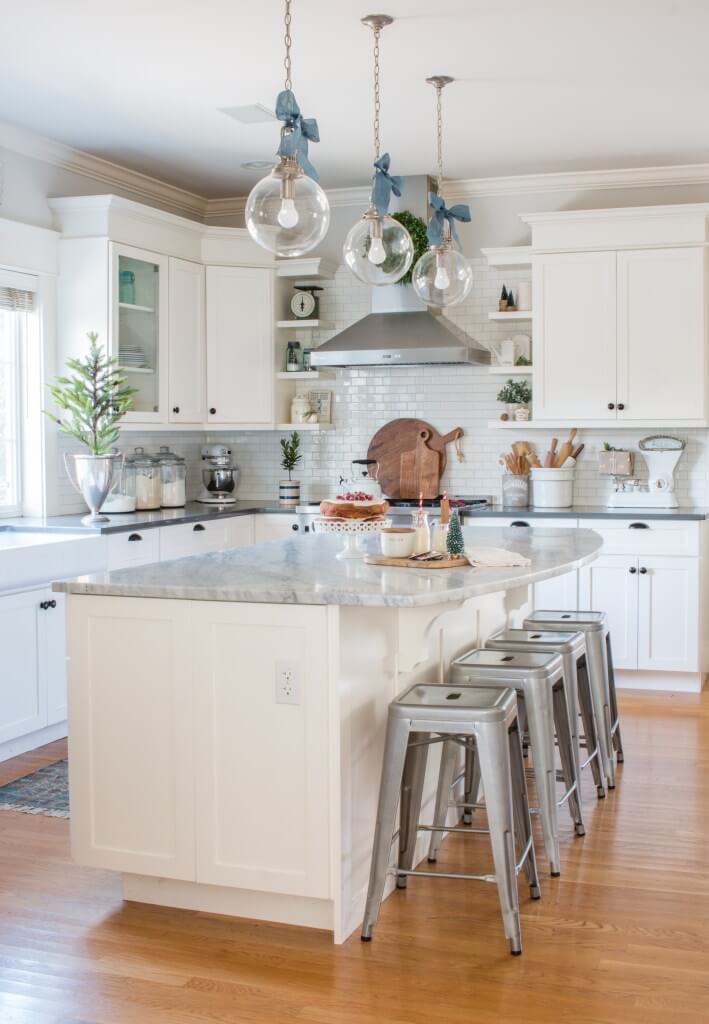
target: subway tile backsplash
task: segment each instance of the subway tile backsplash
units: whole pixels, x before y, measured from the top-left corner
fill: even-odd
[[[516,439],[529,439],[542,457],[554,431],[528,430],[522,422],[516,431],[490,429],[487,422],[499,418],[501,407],[494,396],[507,378],[489,374],[486,367],[460,366],[419,366],[413,367],[348,369],[335,371],[331,382],[318,381],[318,387],[331,387],[333,393],[332,416],[335,429],[319,433],[301,432],[303,459],[297,472],[304,500],[316,500],[334,494],[341,476],[349,473],[351,459],[365,457],[371,436],[387,421],[400,417],[417,417],[428,421],[443,433],[457,426],[464,428],[463,461],[459,463],[453,445],[448,448],[448,463],[441,485],[452,494],[488,494],[500,499],[500,472],[497,458]],[[140,444],[152,451],[167,443],[186,457],[188,466],[188,498],[196,497],[200,487],[199,446],[208,441],[230,442],[240,472],[238,494],[243,499],[276,499],[278,491],[281,434],[275,431],[170,433],[147,430],[143,433],[124,432],[121,441],[126,451]],[[529,269],[502,270],[490,269],[484,259],[473,260],[474,282],[471,297],[448,315],[483,344],[515,334],[531,334],[531,323],[520,321],[507,324],[488,320],[488,312],[495,310],[503,282],[514,287],[519,280],[529,280]],[[602,430],[582,430],[579,439],[586,445],[575,474],[575,502],[603,507],[612,489],[611,480],[598,476],[598,453],[604,442],[636,450],[639,438],[653,431],[617,430],[610,425]],[[301,346],[315,346],[369,312],[370,291],[342,267],[322,293],[320,316],[336,326],[328,332],[297,332]],[[676,475],[679,504],[708,505],[709,430],[668,430],[688,442]],[[60,461],[60,512],[74,512],[83,507],[65,477]],[[644,461],[636,456],[636,473],[641,478],[646,476]],[[64,438],[63,449],[74,450]]]

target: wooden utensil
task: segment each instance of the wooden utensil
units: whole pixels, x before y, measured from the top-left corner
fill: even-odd
[[[424,429],[419,432],[415,449],[411,451],[402,453],[400,460],[400,486],[401,496],[407,498],[421,495],[425,498],[436,498],[439,493],[440,467],[440,458],[439,453],[430,449],[427,444],[431,435],[429,429]]]
[[[558,438],[552,438],[544,462],[544,468],[551,468],[555,465],[556,451],[558,443]]]
[[[570,431],[568,439],[561,447],[555,457],[553,464],[554,468],[561,468],[572,453],[574,447],[573,442],[577,432],[576,427]]]
[[[427,422],[412,418],[401,418],[385,424],[373,437],[368,448],[367,458],[376,460],[379,464],[379,473],[378,478],[385,496],[394,498],[403,497],[400,486],[401,455],[416,449],[418,436],[421,430],[427,430],[431,433],[426,446],[439,455],[439,475],[443,474],[447,463],[446,446],[463,435],[464,431],[459,427],[443,435]],[[411,497],[418,497],[417,490]]]
[[[582,443],[577,448],[573,450],[572,455],[574,459],[578,459],[578,457],[586,446]]]

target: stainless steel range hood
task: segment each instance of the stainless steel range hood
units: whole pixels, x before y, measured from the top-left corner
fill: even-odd
[[[399,366],[423,364],[490,364],[490,351],[455,325],[449,318],[426,307],[418,298],[410,287],[394,285],[372,289],[372,312],[310,352],[312,367],[383,366]]]

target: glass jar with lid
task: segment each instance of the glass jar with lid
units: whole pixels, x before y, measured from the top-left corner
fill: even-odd
[[[133,454],[126,456],[125,460],[128,465],[133,467],[135,472],[135,484],[136,510],[160,509],[162,495],[160,462],[157,458],[147,453],[143,447],[136,447]]]
[[[110,492],[102,506],[102,511],[109,514],[132,513],[136,508],[135,481],[135,465],[127,461],[118,449],[113,448],[110,453],[114,460],[113,480]]]
[[[173,452],[166,446],[161,446],[157,455],[160,467],[161,483],[161,506],[165,508],[177,508],[184,507],[186,500],[186,465],[183,457]]]

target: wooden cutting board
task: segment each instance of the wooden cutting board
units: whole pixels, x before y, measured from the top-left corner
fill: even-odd
[[[434,427],[425,421],[412,418],[401,418],[388,423],[375,434],[370,443],[367,458],[376,460],[379,464],[378,478],[385,496],[393,498],[418,498],[418,491],[404,495],[401,488],[401,459],[402,455],[416,450],[418,440],[422,431],[428,431],[430,435],[426,441],[427,447],[438,454],[438,481],[436,485],[436,496],[440,488],[440,478],[445,470],[447,461],[446,446],[463,435],[463,429],[459,427],[442,436]]]
[[[425,569],[436,569],[470,567],[468,560],[461,556],[450,556],[439,560],[423,562],[412,559],[373,555],[366,555],[365,560],[366,564]]]
[[[440,474],[440,453],[428,447],[427,443],[431,432],[427,429],[420,431],[414,451],[402,453],[400,461],[400,489],[403,496],[416,496],[422,494],[424,498],[435,498],[439,495]]]

